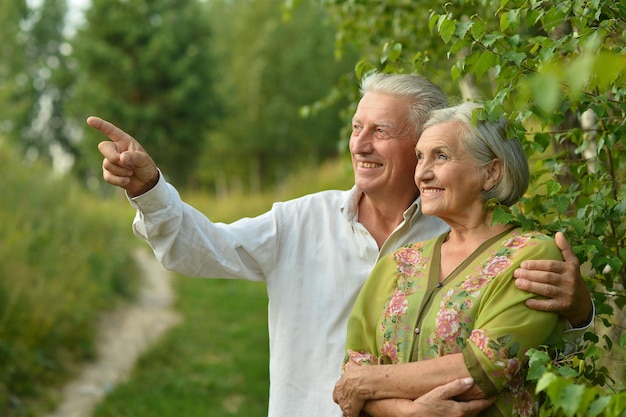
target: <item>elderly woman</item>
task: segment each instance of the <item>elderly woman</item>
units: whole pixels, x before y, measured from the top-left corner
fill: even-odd
[[[561,340],[563,325],[557,314],[530,310],[524,302],[534,296],[516,288],[512,274],[522,261],[530,259],[561,259],[561,253],[551,237],[535,231],[524,231],[514,225],[492,224],[492,208],[495,203],[510,206],[516,203],[528,187],[529,171],[524,151],[517,140],[505,138],[505,121],[472,123],[472,114],[477,104],[465,103],[455,107],[434,111],[416,146],[418,162],[414,178],[421,195],[423,213],[441,218],[450,226],[450,231],[428,241],[406,245],[378,262],[360,293],[348,322],[347,352],[343,375],[336,385],[334,397],[346,416],[357,417],[363,413],[378,416],[384,402],[394,401],[399,409],[435,387],[460,378],[475,382],[465,399],[495,397],[495,402],[479,415],[492,416],[530,416],[535,405],[532,392],[524,383],[525,352],[531,348]]]

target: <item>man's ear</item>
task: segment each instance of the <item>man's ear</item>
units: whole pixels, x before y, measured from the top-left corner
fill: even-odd
[[[486,175],[485,180],[483,187],[485,191],[491,190],[497,184],[502,174],[503,167],[501,162],[498,158],[494,158],[489,164],[484,167]]]

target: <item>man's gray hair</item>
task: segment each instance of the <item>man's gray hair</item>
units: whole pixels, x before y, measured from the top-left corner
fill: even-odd
[[[387,94],[408,99],[409,103],[409,116],[411,125],[415,127],[416,138],[420,136],[423,129],[423,125],[428,118],[432,110],[444,108],[448,105],[448,100],[446,95],[442,92],[440,88],[424,77],[414,74],[391,74],[373,73],[363,78],[361,84],[361,94],[372,93],[380,93]]]
[[[505,118],[500,118],[497,122],[483,121],[473,122],[473,111],[482,107],[479,103],[466,102],[457,106],[433,111],[429,119],[424,125],[424,129],[442,123],[459,123],[462,127],[459,139],[475,162],[482,167],[487,165],[496,158],[501,161],[503,169],[500,179],[492,189],[481,193],[481,198],[484,202],[495,197],[502,205],[511,206],[518,202],[529,186],[529,168],[527,158],[519,140],[507,137],[507,122]]]

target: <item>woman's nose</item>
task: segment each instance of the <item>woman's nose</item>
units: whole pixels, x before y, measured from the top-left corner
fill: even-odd
[[[418,163],[415,170],[415,173],[414,178],[417,185],[420,181],[432,178],[433,175],[432,170],[430,164],[428,164],[418,159]]]

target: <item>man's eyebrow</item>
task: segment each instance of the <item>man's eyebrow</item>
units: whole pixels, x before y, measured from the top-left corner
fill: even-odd
[[[374,121],[374,122],[369,125],[371,126],[375,126],[376,128],[380,128],[380,127],[384,128],[389,129],[393,128],[393,124],[390,123],[386,121]],[[352,119],[352,123],[364,124],[363,123],[358,117],[357,117],[353,117]]]

